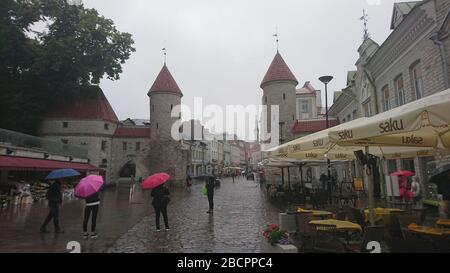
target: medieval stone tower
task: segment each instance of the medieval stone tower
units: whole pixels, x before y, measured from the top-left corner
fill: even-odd
[[[149,155],[149,164],[150,174],[161,172],[166,172],[172,176],[172,182],[177,186],[183,185],[186,177],[186,170],[188,163],[187,159],[188,153],[182,149],[181,142],[172,136],[172,128],[174,124],[182,118],[179,113],[174,116],[171,111],[177,106],[181,104],[182,93],[176,82],[165,63],[153,84],[148,93],[150,100],[150,121],[151,125],[150,142],[151,151]],[[175,133],[178,134],[178,129]]]
[[[296,87],[298,83],[297,79],[291,71],[278,51],[275,56],[260,86],[263,90],[262,104],[267,106],[267,116],[265,117],[267,120],[267,132],[272,132],[272,128],[274,127],[273,122],[271,119],[271,106],[275,105],[279,106],[279,118],[280,134],[282,138],[282,142],[284,143],[294,139],[292,129],[296,120]]]

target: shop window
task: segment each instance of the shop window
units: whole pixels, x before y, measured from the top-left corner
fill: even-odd
[[[397,165],[396,160],[388,160],[387,164],[388,170],[388,174],[390,174],[396,171],[397,171]]]
[[[62,125],[63,128],[68,128],[68,122],[63,122]]]
[[[415,168],[414,161],[413,159],[403,159],[402,162],[402,170],[408,170],[414,172],[415,172]]]
[[[107,123],[104,124],[104,129],[107,130],[109,130],[109,124]]]

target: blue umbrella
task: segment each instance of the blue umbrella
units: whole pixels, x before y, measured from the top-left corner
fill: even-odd
[[[79,176],[80,174],[80,173],[72,169],[59,169],[51,172],[45,179],[47,180],[51,180],[63,178],[70,177]]]

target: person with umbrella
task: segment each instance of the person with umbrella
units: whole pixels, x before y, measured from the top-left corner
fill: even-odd
[[[167,207],[171,199],[167,196],[171,194],[168,189],[164,185],[171,177],[166,173],[157,173],[145,179],[141,186],[143,190],[147,190],[152,189],[151,195],[153,198],[152,204],[154,208],[155,212],[156,219],[156,228],[158,232],[161,230],[160,225],[160,220],[161,212],[163,215],[166,231],[169,231],[168,215],[167,211]]]
[[[72,169],[59,169],[51,172],[45,179],[48,180],[55,180],[50,186],[47,192],[46,197],[48,201],[49,213],[43,223],[40,229],[40,233],[48,233],[46,228],[49,222],[53,219],[55,229],[55,233],[65,233],[60,227],[59,221],[60,207],[62,206],[63,198],[62,191],[62,187],[61,183],[63,178],[73,177],[81,174]]]
[[[60,207],[62,206],[63,198],[62,191],[61,180],[57,179],[50,185],[46,195],[46,199],[48,200],[49,212],[42,225],[40,229],[40,233],[46,233],[48,232],[46,228],[49,222],[53,220],[54,227],[55,229],[55,233],[65,233],[60,227],[59,219],[60,211]]]
[[[409,203],[413,197],[413,193],[411,190],[411,185],[409,185],[408,181],[408,177],[413,176],[415,173],[411,171],[407,170],[403,170],[405,171],[397,171],[393,173],[391,173],[391,176],[396,176],[398,177],[400,198],[404,201],[408,201]]]
[[[75,196],[79,198],[85,199],[85,205],[83,225],[83,235],[84,239],[89,239],[89,235],[93,239],[98,237],[96,230],[96,224],[97,216],[100,204],[99,192],[104,182],[103,177],[98,175],[89,175],[81,180],[78,184],[75,189]],[[91,236],[88,232],[88,222],[91,217]]]

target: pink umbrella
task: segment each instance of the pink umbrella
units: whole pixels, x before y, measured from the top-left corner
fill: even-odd
[[[166,173],[156,173],[149,177],[144,180],[141,185],[141,188],[145,190],[152,189],[153,189],[163,184],[172,177]]]
[[[407,171],[397,171],[393,173],[392,172],[390,176],[402,176],[409,177],[414,175],[415,173],[411,171],[405,170]]]
[[[79,198],[86,198],[98,192],[103,184],[104,182],[103,178],[102,176],[94,175],[89,175],[81,180],[75,188],[75,196]]]

